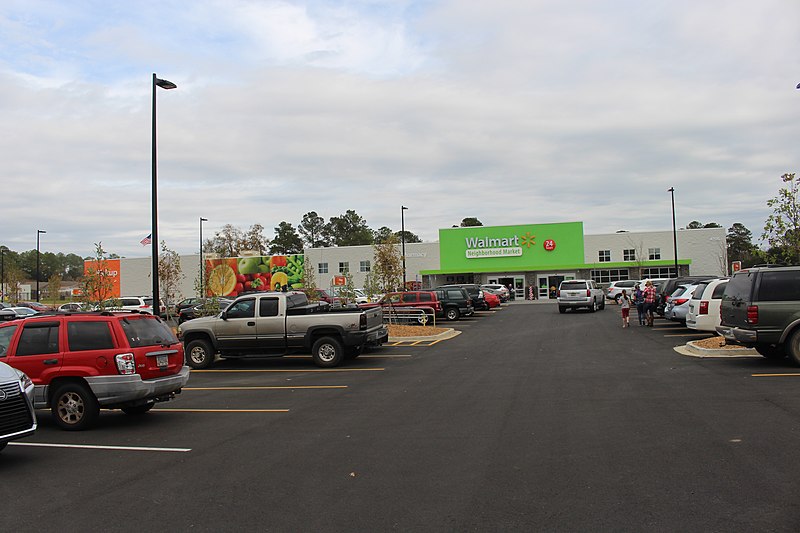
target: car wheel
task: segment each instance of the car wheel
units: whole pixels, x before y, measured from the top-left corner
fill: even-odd
[[[186,348],[187,364],[194,369],[205,369],[212,365],[215,354],[209,342],[203,339],[196,339],[189,342]]]
[[[598,308],[598,306],[597,301],[593,299],[592,304],[589,308],[592,313],[596,312]]]
[[[619,305],[619,301],[621,297],[621,294],[619,294],[614,296],[614,300],[615,304]]]
[[[343,358],[343,349],[341,343],[335,338],[326,336],[318,339],[314,342],[312,349],[312,359],[317,366],[324,367],[334,367],[339,365]]]
[[[759,354],[768,359],[772,359],[776,360],[786,358],[787,353],[783,346],[779,345],[769,344],[755,344],[755,349]]]
[[[600,304],[599,308],[600,310],[604,310],[605,306],[605,299],[603,299]]]
[[[51,398],[51,411],[56,422],[62,429],[77,431],[87,429],[93,425],[99,416],[99,405],[96,398],[85,384],[77,382],[68,382],[57,387]]]
[[[146,413],[152,409],[155,403],[148,403],[148,404],[122,408],[122,410],[125,414],[132,415],[141,415]]]
[[[427,313],[423,313],[417,318],[417,322],[421,325],[424,326],[431,322],[431,319]]]
[[[446,319],[449,321],[455,321],[459,319],[460,318],[460,314],[459,309],[455,308],[448,308],[446,311]]]
[[[566,312],[566,307],[560,306],[559,307],[559,312],[563,314],[564,313]]]
[[[799,330],[794,331],[788,339],[785,345],[785,352],[789,357],[796,365],[800,365],[800,328]]]

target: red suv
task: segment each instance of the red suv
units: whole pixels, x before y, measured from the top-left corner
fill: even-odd
[[[184,365],[184,350],[174,333],[160,318],[145,313],[120,311],[41,315],[0,324],[0,360],[28,375],[35,385],[34,404],[36,408],[50,408],[56,423],[66,430],[81,430],[90,427],[98,418],[100,408],[119,409],[128,414],[142,414],[150,410],[156,402],[172,399],[188,381],[190,368]]]

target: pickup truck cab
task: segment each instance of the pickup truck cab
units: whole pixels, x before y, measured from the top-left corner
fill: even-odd
[[[389,339],[381,308],[365,309],[354,307],[333,308],[325,302],[310,303],[303,292],[261,292],[240,296],[225,310],[218,315],[194,319],[179,326],[178,335],[184,342],[188,365],[199,370],[213,365],[217,353],[221,358],[274,357],[310,350],[314,363],[321,367],[336,367],[347,357],[356,358],[365,346],[379,345]]]

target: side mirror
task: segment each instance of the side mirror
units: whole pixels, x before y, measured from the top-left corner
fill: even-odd
[[[227,320],[227,313],[226,311],[222,311],[220,315],[220,316],[223,320]]]

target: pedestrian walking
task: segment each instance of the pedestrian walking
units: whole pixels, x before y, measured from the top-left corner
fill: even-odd
[[[626,292],[627,291],[623,289],[619,299],[619,304],[621,309],[622,319],[622,327],[625,328],[629,327],[629,315],[631,307],[631,299]]]
[[[657,296],[655,287],[649,279],[645,284],[645,288],[643,292],[644,300],[644,310],[646,317],[646,325],[649,327],[653,327],[654,316],[654,312],[656,304],[656,300]]]
[[[639,324],[641,326],[645,326],[644,299],[644,295],[641,289],[639,284],[637,283],[634,288],[633,295],[633,303],[636,307]]]

